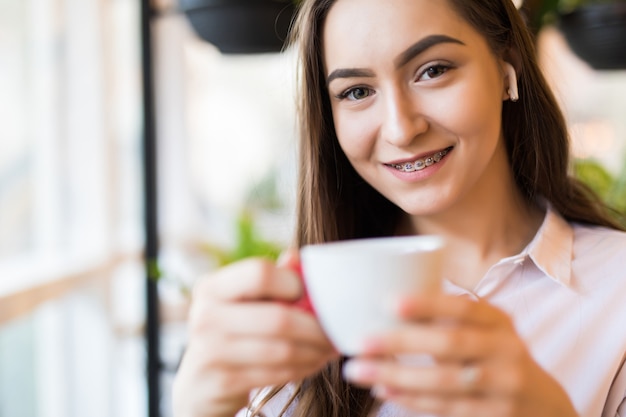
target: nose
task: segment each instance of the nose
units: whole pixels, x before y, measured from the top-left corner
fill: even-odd
[[[409,92],[397,91],[389,93],[384,101],[384,117],[381,128],[381,135],[382,139],[398,147],[406,146],[413,142],[417,137],[428,129],[428,122],[424,116],[420,111],[415,98],[411,96]]]

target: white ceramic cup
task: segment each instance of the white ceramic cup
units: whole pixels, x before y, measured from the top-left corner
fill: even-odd
[[[359,353],[364,341],[368,336],[393,328],[402,323],[394,315],[390,304],[398,298],[414,293],[430,293],[440,291],[444,243],[443,239],[437,236],[408,236],[352,240],[305,246],[301,249],[302,272],[309,298],[322,327],[331,341],[342,354],[355,355]]]

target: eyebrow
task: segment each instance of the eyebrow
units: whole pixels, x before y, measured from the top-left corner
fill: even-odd
[[[445,35],[431,35],[420,40],[412,45],[399,55],[394,61],[395,67],[399,68],[405,65],[417,56],[429,49],[437,45],[447,43],[452,43],[462,45],[466,45],[461,40]]]
[[[348,68],[344,69],[338,69],[333,71],[327,78],[326,85],[328,86],[334,79],[341,78],[367,77],[374,77],[375,75],[373,71],[367,69],[355,68]]]
[[[461,40],[445,35],[430,35],[416,42],[399,55],[394,61],[395,68],[399,68],[405,65],[417,56],[423,53],[427,50],[437,45],[445,43],[452,43],[462,45],[466,45]],[[332,71],[328,76],[326,83],[327,87],[334,79],[340,78],[363,77],[373,77],[375,76],[374,72],[368,69],[358,68],[343,68]]]

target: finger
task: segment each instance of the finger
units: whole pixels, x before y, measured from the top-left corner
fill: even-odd
[[[298,309],[280,303],[266,302],[251,302],[245,303],[198,306],[189,320],[191,336],[214,333],[236,335],[243,335],[267,337],[272,336],[283,338],[326,348],[330,343],[318,322],[310,315]]]
[[[333,357],[333,350],[329,347],[322,347],[275,338],[240,337],[207,336],[202,338],[197,338],[192,341],[194,349],[200,349],[203,353],[202,361],[206,367],[217,367],[233,369],[243,367],[275,368],[280,367],[303,367],[307,368],[319,366],[325,363]]]
[[[366,387],[377,386],[385,386],[391,390],[417,394],[450,395],[470,395],[483,394],[493,396],[513,396],[520,391],[530,379],[529,366],[520,366],[512,363],[502,364],[491,362],[471,362],[467,363],[449,362],[417,366],[409,366],[401,360],[353,359],[345,363],[343,371],[345,378],[355,384]]]
[[[211,395],[227,397],[236,395],[236,392],[243,392],[248,393],[252,390],[261,387],[278,386],[286,384],[292,381],[298,381],[310,376],[320,371],[323,365],[319,366],[303,367],[274,367],[260,368],[252,367],[231,369],[225,372],[219,372],[198,380],[196,386],[205,395]]]
[[[474,396],[465,396],[421,394],[410,393],[388,389],[385,387],[378,387],[374,392],[375,396],[384,401],[391,401],[403,407],[421,414],[448,416],[451,417],[497,417],[517,415],[515,399],[507,397],[493,397],[476,395]]]
[[[410,324],[367,339],[364,343],[362,351],[365,355],[377,356],[426,354],[438,360],[473,361],[491,357],[500,353],[503,347],[513,345],[509,338],[516,340],[513,334],[509,335],[508,331],[464,325],[452,325],[445,323],[432,322],[423,324]]]
[[[302,292],[301,297],[291,304],[306,312],[315,316],[315,311],[309,297],[301,266],[300,258],[298,250],[294,248],[290,248],[281,254],[276,264],[280,267],[286,268],[296,273],[302,285]]]
[[[405,320],[418,321],[426,321],[439,320],[470,324],[480,326],[498,326],[505,325],[510,326],[510,321],[505,313],[495,307],[484,301],[476,301],[469,298],[444,294],[416,295],[401,298],[396,305],[396,314]]]
[[[193,299],[223,301],[237,301],[271,299],[282,300],[296,300],[302,295],[302,287],[296,274],[286,268],[277,268],[271,261],[260,259],[247,259],[224,267],[211,276],[203,279],[194,287]]]
[[[300,380],[316,372],[323,367],[325,363],[318,363],[296,366],[256,366],[238,367],[216,366],[209,365],[204,363],[206,352],[201,344],[189,345],[176,377],[179,394],[189,399],[195,398],[205,404],[210,404],[213,410],[217,404],[230,404],[245,401],[239,408],[245,403],[249,393],[253,388],[279,385],[292,381]]]
[[[261,358],[254,354],[246,356],[254,358],[258,361],[252,361],[246,366],[241,361],[246,359],[238,358],[235,363],[220,362],[212,359],[218,356],[212,353],[208,356],[208,347],[222,349],[218,345],[219,341],[217,338],[213,340],[195,341],[189,344],[182,361],[178,374],[188,381],[199,383],[203,381],[211,381],[215,386],[215,391],[204,391],[218,393],[222,396],[229,395],[235,395],[248,392],[254,388],[262,387],[300,380],[318,371],[325,366],[328,361],[335,356],[330,357],[321,355],[313,360],[300,362],[297,366],[291,363],[269,364],[265,361],[272,360],[266,356]],[[230,343],[224,345],[231,346]]]
[[[449,363],[427,366],[407,366],[400,362],[387,360],[383,361],[354,359],[347,362],[344,366],[343,371],[346,379],[361,386],[384,386],[392,390],[410,392],[418,394],[427,394],[448,395],[452,394],[463,395],[474,394],[485,391],[490,388],[484,368],[478,364],[464,365],[457,363]]]

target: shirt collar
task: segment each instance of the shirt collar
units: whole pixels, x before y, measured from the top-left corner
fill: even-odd
[[[532,260],[536,266],[550,278],[566,286],[570,286],[572,265],[574,232],[571,225],[557,212],[552,208],[550,204],[547,204],[544,220],[535,237],[524,251]]]

